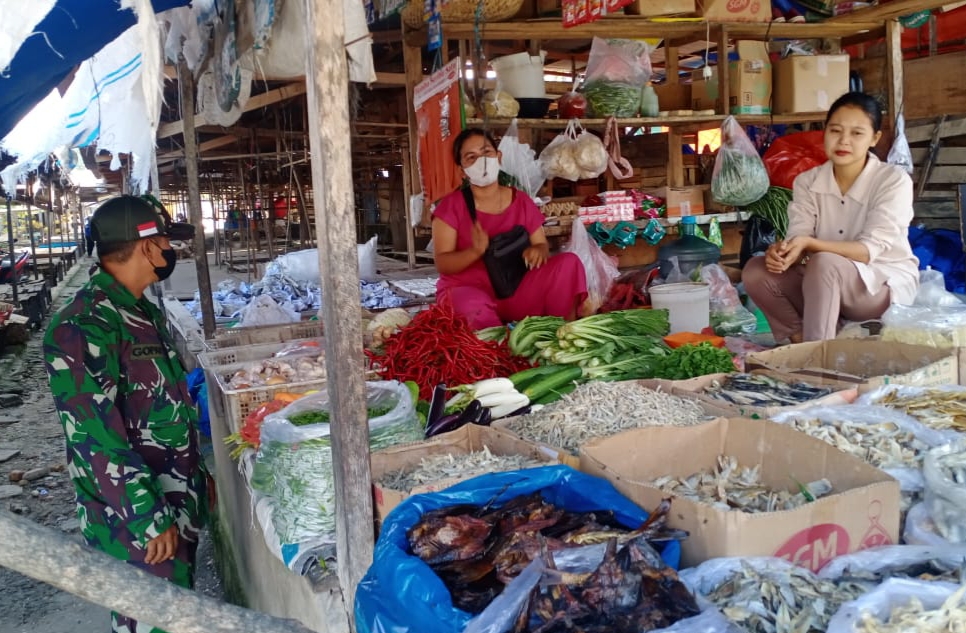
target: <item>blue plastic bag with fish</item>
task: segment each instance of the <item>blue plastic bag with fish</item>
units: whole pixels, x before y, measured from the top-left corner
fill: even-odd
[[[354,612],[357,633],[461,633],[474,616],[453,606],[449,591],[433,570],[416,556],[411,554],[406,534],[425,512],[453,505],[466,504],[499,506],[516,497],[539,491],[546,501],[572,511],[612,510],[619,522],[633,529],[646,520],[648,513],[626,498],[607,481],[561,465],[484,475],[462,482],[442,491],[409,497],[393,510],[385,520],[375,548],[373,563],[357,587]],[[659,550],[664,561],[676,570],[680,561],[680,544],[672,541]]]

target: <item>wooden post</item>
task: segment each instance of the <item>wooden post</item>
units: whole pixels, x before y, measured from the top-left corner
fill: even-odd
[[[206,339],[214,338],[216,327],[213,309],[213,302],[202,218],[198,163],[198,151],[196,129],[194,122],[195,112],[194,92],[195,88],[194,78],[182,55],[179,60],[178,77],[182,115],[184,123],[185,159],[188,193],[189,221],[195,226],[194,253],[202,314],[202,325]]]
[[[894,134],[898,117],[902,109],[904,99],[903,86],[903,60],[901,40],[902,28],[897,19],[891,19],[886,24],[886,35],[888,86],[888,119],[891,125],[891,129]]]
[[[414,106],[414,87],[423,79],[421,49],[417,46],[412,46],[407,42],[406,35],[407,28],[404,24],[402,42],[404,67],[406,79],[406,103],[408,128],[410,132],[409,155],[409,189],[410,195],[418,194],[421,190],[418,155],[417,124]],[[474,67],[474,78],[480,72],[486,72]],[[423,216],[421,212],[420,223],[422,223]],[[475,104],[476,94],[473,98]]]
[[[320,262],[328,387],[332,422],[331,431],[335,493],[338,573],[348,611],[352,612],[356,587],[371,562],[373,553],[373,516],[363,355],[351,156],[347,149],[351,145],[348,105],[348,71],[344,45],[344,25],[342,3],[331,0],[306,0],[306,42],[315,43],[309,55],[306,74],[312,177]],[[350,625],[354,631],[354,619],[350,617]]]
[[[0,509],[0,565],[46,583],[97,604],[173,633],[312,633],[295,620],[286,620],[221,602],[157,577],[77,542],[52,529]]]
[[[721,97],[722,103],[722,110],[721,114],[728,115],[730,112],[730,70],[728,60],[728,43],[729,39],[727,27],[723,25],[720,28],[719,35],[717,56],[718,62],[718,92]]]

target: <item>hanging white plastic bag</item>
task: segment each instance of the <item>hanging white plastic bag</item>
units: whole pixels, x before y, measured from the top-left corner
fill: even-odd
[[[515,178],[519,187],[532,198],[536,198],[539,191],[546,179],[541,163],[536,159],[536,154],[529,144],[522,143],[519,138],[517,120],[515,117],[500,141],[498,149],[501,153],[501,170]]]
[[[914,170],[913,158],[911,154],[910,146],[904,130],[904,116],[900,113],[897,118],[895,136],[891,147],[887,156],[887,163],[898,166],[911,175]]]
[[[735,117],[729,115],[721,125],[721,144],[715,162],[712,175],[711,190],[713,199],[722,204],[741,207],[746,206],[762,198],[767,192],[770,185],[770,180],[764,164],[753,144]]]
[[[561,250],[576,254],[580,259],[585,269],[589,306],[595,312],[603,303],[607,296],[614,281],[620,274],[616,266],[597,244],[588,234],[582,222],[577,221],[572,224],[570,241]]]
[[[829,622],[827,633],[859,633],[864,630],[886,630],[872,623],[870,628],[863,628],[862,623],[867,617],[883,622],[888,621],[895,609],[909,606],[914,599],[920,602],[923,608],[930,611],[940,609],[945,602],[951,598],[961,605],[962,595],[966,590],[966,585],[960,587],[951,583],[901,579],[889,579],[873,590],[856,600],[844,604]],[[954,630],[941,623],[937,623],[937,627],[929,630],[940,631]]]
[[[602,118],[613,116],[620,118],[633,117],[639,112],[643,86],[650,80],[652,70],[650,60],[651,46],[641,40],[611,39],[593,37],[584,80],[581,91],[587,98],[592,116]]]
[[[275,325],[300,322],[300,315],[288,306],[278,304],[269,294],[263,294],[255,297],[241,312],[239,323],[240,327]]]
[[[607,169],[609,160],[608,154],[602,140],[594,134],[586,130],[582,130],[578,135],[574,144],[574,159],[578,169],[580,179],[594,179],[598,177]]]
[[[378,236],[373,235],[365,244],[357,245],[357,253],[359,273],[359,279],[366,281],[371,281],[375,279],[377,275],[376,261]]]

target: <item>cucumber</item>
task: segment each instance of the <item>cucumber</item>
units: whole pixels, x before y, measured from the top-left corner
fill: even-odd
[[[517,391],[520,391],[533,381],[539,377],[544,376],[559,370],[560,366],[550,365],[544,365],[520,371],[508,377]]]
[[[546,405],[556,401],[575,390],[577,386],[577,382],[572,382],[567,385],[552,390],[531,404]]]
[[[535,402],[552,391],[560,389],[568,384],[581,379],[583,375],[583,369],[578,366],[561,366],[558,370],[545,376],[540,376],[523,389],[523,393],[529,398],[531,402]]]

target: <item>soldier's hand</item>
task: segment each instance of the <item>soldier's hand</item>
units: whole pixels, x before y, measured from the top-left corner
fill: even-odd
[[[152,565],[173,559],[177,550],[178,540],[178,534],[176,525],[172,525],[157,537],[149,541],[147,547],[147,554],[145,558],[145,562]]]

